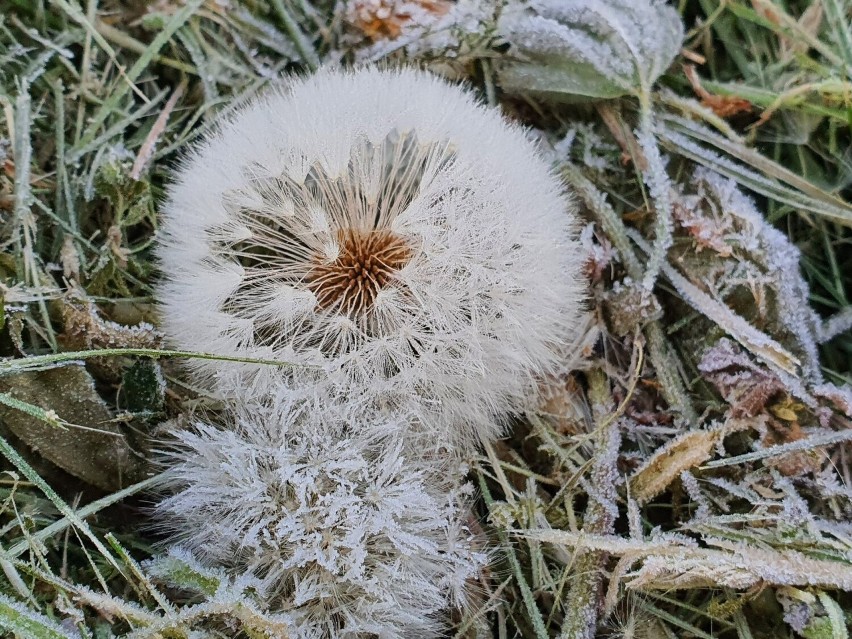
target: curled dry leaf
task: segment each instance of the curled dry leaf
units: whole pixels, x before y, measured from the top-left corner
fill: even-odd
[[[652,589],[717,588],[721,585],[738,590],[742,590],[765,584],[776,585],[818,586],[852,591],[852,566],[844,562],[815,559],[796,551],[788,550],[780,551],[744,545],[732,546],[729,551],[710,549],[683,549],[677,553],[646,557],[639,571],[635,573],[629,584],[630,588]]]
[[[163,335],[151,325],[143,322],[133,326],[126,326],[102,318],[95,304],[70,294],[63,299],[62,312],[64,331],[61,337],[65,347],[74,350],[82,350],[104,348],[145,348],[152,349],[161,348],[163,341]]]
[[[523,537],[574,549],[599,550],[621,558],[628,563],[642,562],[642,566],[629,576],[628,587],[636,589],[674,589],[724,586],[738,590],[744,590],[760,585],[783,586],[813,586],[852,591],[852,565],[846,561],[813,558],[801,552],[789,549],[777,550],[710,537],[702,539],[714,548],[699,547],[694,540],[681,536],[663,536],[642,540],[629,540],[613,535],[594,535],[568,531],[543,529],[518,531]]]
[[[657,451],[630,479],[630,494],[640,505],[647,502],[663,492],[681,473],[702,463],[711,457],[712,451],[720,435],[720,431],[690,431],[672,440],[665,446]]]
[[[130,348],[157,349],[162,347],[163,338],[161,333],[150,324],[141,322],[133,326],[126,326],[103,318],[95,304],[89,300],[81,298],[70,292],[62,301],[61,311],[64,330],[59,337],[62,347],[67,350],[86,350],[112,348]],[[106,357],[92,357],[88,362],[92,370],[98,377],[114,382],[119,381],[128,361],[124,358]]]
[[[694,92],[700,99],[702,105],[710,109],[718,116],[722,118],[728,118],[744,112],[750,112],[753,107],[752,103],[745,99],[736,96],[712,94],[703,87],[693,65],[684,65],[684,72],[692,87]]]

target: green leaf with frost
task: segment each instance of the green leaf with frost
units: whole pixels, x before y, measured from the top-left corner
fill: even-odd
[[[600,98],[647,94],[657,79],[673,61],[679,50],[684,36],[683,26],[679,15],[674,8],[656,0],[641,0],[634,2],[623,0],[528,0],[511,3],[505,10],[498,26],[500,34],[510,43],[514,60],[503,65],[499,73],[503,89],[516,92],[533,92],[560,99],[576,96]]]
[[[508,90],[531,92],[552,100],[565,100],[570,97],[600,99],[612,99],[625,95],[625,89],[610,81],[591,66],[577,62],[567,64],[564,60],[543,58],[536,64],[518,63],[505,67],[500,74],[501,85]]]
[[[15,639],[79,639],[79,634],[72,634],[62,628],[55,622],[43,615],[4,595],[0,594],[0,628],[11,633]]]

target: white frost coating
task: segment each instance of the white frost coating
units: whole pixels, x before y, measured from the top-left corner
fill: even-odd
[[[506,70],[503,77],[513,88],[572,93],[602,97],[637,92],[647,93],[657,79],[673,61],[679,50],[684,36],[683,26],[679,15],[674,8],[659,0],[512,0],[504,11],[499,24],[499,32],[512,44],[520,62]]]
[[[443,478],[455,474],[421,460],[414,465],[399,443],[348,435],[350,418],[330,407],[305,404],[296,399],[279,396],[274,409],[242,408],[228,429],[201,423],[177,434],[177,448],[171,452],[165,487],[172,493],[156,509],[172,535],[169,542],[189,549],[205,565],[226,567],[233,575],[253,576],[261,580],[261,589],[273,612],[285,614],[294,624],[293,638],[382,637],[435,637],[442,633],[441,613],[451,606],[464,606],[467,581],[475,579],[488,557],[473,548],[473,537],[467,527],[466,489]]]
[[[160,289],[164,330],[180,349],[308,364],[317,368],[279,368],[198,360],[190,362],[198,378],[225,397],[263,396],[282,384],[315,388],[316,396],[342,396],[388,411],[414,412],[414,423],[435,444],[453,444],[464,450],[499,434],[506,415],[523,409],[536,377],[558,366],[558,348],[574,338],[582,304],[581,249],[575,238],[575,213],[558,180],[521,128],[506,123],[497,111],[480,106],[471,94],[421,71],[364,69],[347,72],[325,70],[250,103],[225,122],[185,160],[164,209],[163,237],[158,250],[164,276]],[[322,295],[330,279],[316,268],[335,269],[352,229],[361,239],[384,232],[382,247],[396,252],[396,262],[385,268],[375,296]]]

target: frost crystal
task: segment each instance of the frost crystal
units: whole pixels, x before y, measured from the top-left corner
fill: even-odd
[[[298,366],[282,369],[194,360],[195,371],[225,396],[263,394],[282,384],[315,388],[317,396],[343,395],[369,405],[415,413],[414,421],[436,441],[468,447],[499,433],[501,416],[522,408],[537,375],[555,369],[559,344],[570,343],[580,314],[582,253],[574,237],[574,213],[557,180],[525,134],[461,90],[423,72],[363,70],[351,72],[325,71],[247,105],[200,146],[184,165],[165,208],[164,238],[158,250],[166,277],[160,289],[165,330],[182,349],[293,362]]]
[[[613,97],[640,92],[647,93],[657,79],[671,63],[679,50],[684,36],[683,26],[677,11],[659,0],[517,0],[508,6],[499,25],[500,32],[512,45],[518,61],[505,67],[501,73],[501,84],[509,90],[542,92],[553,95],[577,95],[595,97]]]
[[[434,637],[442,630],[437,614],[452,605],[463,605],[466,582],[476,577],[487,557],[474,549],[471,534],[466,525],[465,489],[444,479],[446,470],[407,458],[400,443],[349,436],[350,425],[345,414],[280,397],[273,409],[238,408],[236,421],[226,430],[200,422],[193,430],[177,432],[178,446],[171,454],[167,485],[171,493],[157,508],[174,532],[171,542],[190,549],[204,564],[227,567],[232,574],[256,577],[273,612],[284,613],[295,624],[292,636],[310,638],[355,637]]]

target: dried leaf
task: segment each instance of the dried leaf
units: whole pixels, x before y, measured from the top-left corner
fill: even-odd
[[[785,391],[785,386],[776,376],[756,363],[730,340],[723,338],[705,352],[697,368],[709,382],[714,384],[722,396],[730,405],[731,416],[735,418],[752,417],[761,413],[775,396]]]
[[[702,105],[710,109],[718,116],[722,118],[727,118],[744,112],[748,112],[752,110],[753,106],[748,100],[734,96],[722,96],[713,94],[709,92],[702,86],[695,69],[694,65],[684,65],[684,71],[694,91],[701,101]]]
[[[797,551],[786,548],[782,551],[706,536],[703,541],[715,548],[701,548],[692,539],[681,536],[661,536],[647,540],[629,540],[613,535],[592,535],[559,530],[544,529],[517,531],[523,537],[575,549],[597,550],[630,560],[644,562],[639,570],[632,574],[628,587],[640,589],[675,589],[722,586],[743,590],[764,584],[778,586],[815,586],[852,591],[852,563],[814,558]]]
[[[347,20],[372,41],[394,40],[401,36],[407,27],[412,24],[426,24],[447,13],[453,5],[446,0],[409,0],[401,2],[394,0],[356,0],[348,4]]]
[[[125,326],[102,318],[97,308],[93,303],[70,294],[64,298],[62,309],[64,332],[61,337],[65,346],[70,350],[85,350],[103,348],[126,348],[157,349],[163,345],[163,335],[151,325],[143,322],[135,326]]]
[[[127,326],[102,318],[96,305],[87,299],[82,299],[71,293],[64,297],[61,309],[64,328],[64,332],[59,336],[60,342],[65,349],[75,351],[108,348],[126,348],[159,349],[163,343],[163,335],[149,323],[141,322],[134,326]],[[125,358],[90,358],[89,363],[97,377],[112,382],[119,382],[127,363]]]
[[[0,417],[9,430],[42,456],[66,471],[92,485],[110,491],[140,480],[143,475],[143,463],[133,453],[117,425],[111,422],[112,414],[95,390],[93,381],[82,365],[75,364],[44,370],[21,373],[0,377],[0,390],[22,401],[44,409],[72,426],[62,429],[6,405],[0,405]]]
[[[679,552],[647,557],[630,582],[628,587],[643,589],[676,589],[712,587],[717,588],[721,586],[742,590],[765,584],[772,585],[817,586],[852,591],[852,565],[844,562],[815,559],[793,550],[778,551],[740,544],[722,543],[730,548],[730,552],[712,549],[685,549]]]
[[[713,448],[719,437],[719,431],[690,431],[672,440],[665,446],[657,451],[630,479],[630,494],[640,506],[663,492],[682,472],[699,465],[711,457]]]

